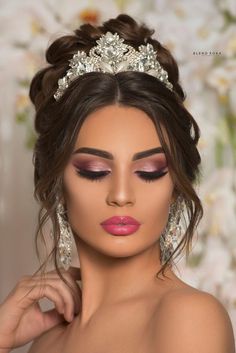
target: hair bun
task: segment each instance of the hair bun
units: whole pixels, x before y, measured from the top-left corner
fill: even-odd
[[[66,60],[67,62],[79,48],[79,42],[77,38],[75,36],[71,35],[67,35],[59,38],[54,41],[49,47],[46,52],[46,58],[47,62],[53,65],[64,64]]]
[[[139,25],[133,18],[126,14],[121,14],[116,17],[116,18],[108,20],[103,23],[103,32],[109,31],[114,32],[112,33],[116,32],[123,38],[128,42],[141,43],[141,44],[146,43],[149,38],[153,35],[154,31],[154,30],[149,28],[144,24]]]
[[[103,31],[99,28],[101,27],[96,27],[88,23],[84,24],[82,24],[79,28],[74,31],[74,32],[78,39],[79,43],[83,43],[85,45],[91,45],[95,44],[96,40],[103,34]]]
[[[75,30],[73,35],[65,35],[56,39],[51,43],[46,52],[46,60],[51,65],[43,70],[33,78],[32,85],[30,89],[30,97],[33,103],[37,102],[37,107],[42,104],[43,99],[51,96],[56,91],[58,79],[64,76],[68,67],[68,62],[78,50],[82,50],[88,53],[91,48],[96,45],[96,41],[103,34],[107,32],[116,33],[125,40],[127,44],[132,45],[136,50],[140,45],[150,43],[157,52],[157,59],[161,65],[168,73],[169,80],[173,85],[175,91],[182,101],[186,98],[179,82],[179,73],[177,64],[170,51],[166,48],[156,39],[152,38],[154,30],[147,27],[144,23],[139,24],[130,16],[126,14],[121,14],[116,17],[103,22],[101,26],[94,26],[91,24],[84,24]],[[35,98],[38,94],[39,99]]]

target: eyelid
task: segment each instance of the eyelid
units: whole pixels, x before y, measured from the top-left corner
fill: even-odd
[[[83,170],[76,170],[76,173],[82,178],[88,179],[90,181],[101,181],[105,178],[111,173],[109,172],[94,172]],[[146,182],[153,182],[157,180],[162,177],[168,173],[168,170],[164,171],[163,170],[164,168],[160,170],[158,170],[155,172],[136,172],[137,175]]]
[[[94,174],[105,173],[109,174],[113,171],[107,169],[95,170],[96,169],[82,168],[78,168],[76,165],[75,168],[78,172],[79,171],[90,173],[92,174],[93,172]],[[141,168],[139,169],[135,169],[134,172],[135,173],[154,174],[160,172],[166,169],[168,167],[166,166],[160,168],[156,168],[152,170],[146,170]]]
[[[152,172],[163,169],[164,168],[168,166],[168,164],[166,160],[166,158],[160,158],[150,159],[150,156],[149,159],[145,161],[135,161],[135,166],[131,167],[134,172],[138,170],[148,171]],[[111,165],[107,164],[106,162],[94,160],[81,160],[75,159],[72,163],[75,168],[80,169],[100,172],[101,171],[112,171],[112,169]]]
[[[79,168],[75,167],[77,173],[92,175],[98,175],[96,176],[103,175],[101,174],[107,175],[111,174],[111,171],[107,170],[98,170],[100,171],[85,169],[87,168]],[[137,169],[134,173],[136,174],[147,175],[155,175],[159,174],[163,172],[165,172],[166,167],[165,165],[163,168],[156,169],[152,171],[138,170]],[[167,170],[166,172],[168,172],[168,168]]]
[[[98,172],[106,170],[106,171],[109,170],[110,172],[111,168],[110,167],[105,165],[104,163],[91,161],[76,161],[72,163],[75,168],[78,169],[93,171]]]
[[[72,163],[74,164],[81,165],[97,165],[104,166],[104,168],[110,168],[111,164],[113,165],[114,161],[110,160],[103,159],[103,158],[98,156],[96,159],[88,160],[90,159],[84,159],[82,158],[81,160],[75,159],[76,160]],[[133,161],[131,163],[137,166],[141,165],[142,166],[146,164],[152,164],[150,163],[157,164],[167,164],[167,162],[166,158],[164,154],[161,154],[157,156],[148,156],[144,158],[139,160]]]

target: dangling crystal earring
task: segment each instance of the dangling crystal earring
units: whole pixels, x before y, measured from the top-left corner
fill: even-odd
[[[183,199],[182,196],[178,196],[178,197],[174,203],[170,206],[170,209],[168,221],[163,233],[162,234],[160,238],[161,259],[161,263],[162,265],[166,262],[173,252],[178,244],[181,236],[181,225],[179,224],[181,219],[181,215],[183,211],[184,207]]]
[[[56,211],[60,229],[60,236],[58,246],[58,253],[59,261],[62,266],[66,270],[70,267],[72,260],[72,242],[73,236],[71,228],[65,216],[66,212],[63,205],[60,202],[57,207],[57,211]]]

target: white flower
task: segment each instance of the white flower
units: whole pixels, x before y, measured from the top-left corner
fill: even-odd
[[[222,239],[217,238],[209,237],[204,244],[204,255],[201,262],[198,266],[193,268],[189,267],[185,264],[183,260],[178,264],[178,268],[181,274],[181,278],[188,283],[193,286],[212,293],[217,293],[217,290],[223,286],[224,286],[227,275],[230,271],[230,262],[231,258],[228,251],[221,240]]]
[[[223,287],[222,285],[221,295],[224,302],[229,303],[234,303],[234,304],[236,308],[236,280],[235,271],[231,270],[227,271],[226,272],[225,277],[225,281]]]
[[[236,196],[232,188],[233,182],[236,186],[236,174],[234,170],[226,167],[214,171],[209,177],[205,177],[200,186],[200,197],[202,201],[205,213],[203,218],[199,225],[199,229],[200,233],[204,233],[213,236],[221,237],[228,242],[228,245],[231,249],[236,248],[236,217],[235,213],[236,205]]]
[[[225,95],[236,83],[236,64],[234,59],[228,59],[223,62],[221,66],[213,68],[214,69],[210,70],[206,78],[206,82],[212,87],[221,95]]]

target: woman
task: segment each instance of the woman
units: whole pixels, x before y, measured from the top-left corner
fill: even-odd
[[[100,352],[119,353],[235,353],[232,325],[227,312],[221,303],[212,295],[192,287],[177,277],[173,270],[173,257],[184,251],[189,254],[192,238],[203,213],[202,205],[193,187],[200,174],[200,156],[196,146],[200,135],[198,125],[184,106],[185,96],[180,84],[177,64],[170,52],[152,37],[153,31],[144,25],[140,25],[128,15],[122,14],[97,27],[87,24],[80,26],[73,35],[63,36],[51,44],[46,53],[47,60],[51,65],[37,73],[31,82],[30,97],[36,108],[35,126],[38,136],[34,152],[35,180],[35,195],[41,206],[37,235],[43,237],[43,227],[49,219],[52,223],[52,238],[55,246],[49,257],[54,259],[56,270],[45,273],[45,264],[32,276],[24,276],[2,304],[0,310],[0,352],[8,352],[33,340],[29,352],[86,353]],[[55,303],[55,308],[45,313],[41,311],[38,302],[43,296]],[[71,266],[72,238],[75,242],[80,262],[80,269]]]

